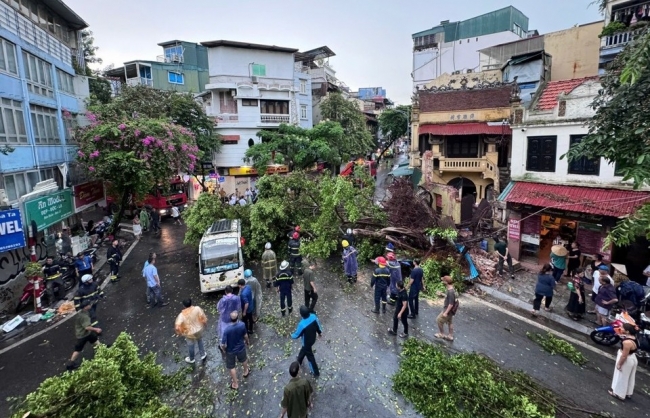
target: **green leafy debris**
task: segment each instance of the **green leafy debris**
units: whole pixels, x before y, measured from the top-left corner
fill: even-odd
[[[567,359],[576,365],[581,366],[587,363],[587,358],[570,343],[549,333],[545,337],[543,334],[526,332],[528,338],[538,344],[546,351],[553,355],[559,354]]]

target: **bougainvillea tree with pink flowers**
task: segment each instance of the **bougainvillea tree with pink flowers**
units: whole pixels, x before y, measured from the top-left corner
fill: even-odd
[[[110,183],[113,190],[119,197],[119,211],[113,225],[118,225],[131,196],[144,196],[157,184],[166,184],[172,177],[182,173],[192,173],[197,165],[200,153],[194,134],[188,129],[163,119],[152,119],[137,116],[116,118],[107,114],[88,112],[86,116],[90,124],[77,130],[77,138],[79,145],[77,159],[78,163],[87,169],[91,176]]]

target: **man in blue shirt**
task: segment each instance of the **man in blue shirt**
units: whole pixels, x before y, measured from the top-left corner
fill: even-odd
[[[306,356],[312,373],[315,377],[319,377],[319,369],[314,356],[312,349],[313,344],[316,342],[316,335],[319,339],[322,335],[322,328],[316,315],[306,306],[300,306],[300,313],[303,319],[299,322],[296,331],[290,336],[294,339],[302,338],[303,345],[296,360],[301,364]]]
[[[92,271],[93,267],[92,261],[90,257],[81,252],[79,252],[75,261],[75,266],[77,273],[78,277],[82,277],[84,275],[88,274],[92,275]]]
[[[423,275],[423,271],[420,265],[420,259],[414,259],[413,261],[414,267],[411,272],[408,286],[409,288],[409,293],[408,298],[410,314],[407,317],[413,319],[417,317],[419,313],[419,292],[425,290]]]
[[[164,302],[162,297],[161,290],[160,281],[155,263],[156,261],[155,257],[151,257],[148,259],[149,265],[144,268],[144,275],[146,279],[150,297],[152,301],[152,305],[149,306],[152,308],[158,305],[161,307],[165,306],[169,304],[169,302]]]
[[[156,258],[156,253],[154,252],[150,252],[148,257],[144,264],[142,272],[142,277],[145,278],[145,283],[147,283],[146,280],[145,270],[148,265],[149,265],[149,261],[147,261],[151,258]],[[149,290],[148,283],[145,291],[146,295],[147,305],[150,305],[152,300]]]
[[[246,347],[249,343],[246,327],[243,322],[239,322],[239,312],[233,311],[230,316],[232,323],[225,330],[221,339],[221,347],[226,353],[226,367],[229,371],[232,379],[231,388],[236,390],[239,387],[236,368],[236,362],[238,361],[242,364],[244,371],[243,377],[247,378],[250,374],[247,358]]]
[[[253,297],[252,290],[246,283],[246,279],[239,279],[238,284],[240,291],[239,295],[241,300],[242,314],[242,318],[246,327],[248,334],[252,334],[253,330],[253,314],[255,311],[255,301]]]

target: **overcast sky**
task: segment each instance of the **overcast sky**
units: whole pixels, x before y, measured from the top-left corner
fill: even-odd
[[[355,90],[361,87],[384,87],[390,99],[402,104],[410,102],[412,87],[410,75],[412,68],[412,34],[436,26],[442,20],[459,21],[510,5],[516,7],[530,18],[529,29],[536,29],[543,33],[569,28],[574,25],[601,20],[596,6],[589,6],[590,0],[307,0],[264,1],[260,0],[92,0],[66,0],[64,1],[88,23],[95,36],[95,44],[100,47],[98,54],[104,61],[103,66],[110,64],[121,66],[123,62],[137,59],[154,60],[163,50],[157,43],[175,39],[197,42],[222,39],[292,47],[304,51],[327,44],[337,55],[329,59],[339,79]]]

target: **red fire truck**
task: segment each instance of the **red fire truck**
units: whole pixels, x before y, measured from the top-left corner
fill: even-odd
[[[174,177],[166,187],[162,185],[158,185],[148,194],[142,198],[134,196],[130,197],[128,206],[125,211],[125,216],[134,216],[137,211],[146,205],[150,206],[160,214],[161,218],[171,215],[171,207],[175,206],[182,210],[187,207],[187,200],[186,185],[180,177]],[[119,208],[119,199],[114,196],[109,194],[107,198],[107,203],[113,212],[117,212]]]
[[[355,166],[363,165],[372,178],[376,180],[377,172],[377,163],[374,161],[359,159],[352,161],[348,162],[344,168],[341,172],[340,175],[344,177],[347,177],[354,173]]]

